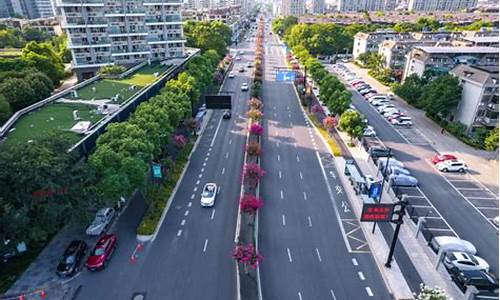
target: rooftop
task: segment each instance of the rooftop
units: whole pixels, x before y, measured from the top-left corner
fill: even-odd
[[[478,67],[467,65],[460,64],[450,71],[453,74],[457,76],[480,84],[481,85],[498,85],[498,68],[490,68]]]
[[[444,53],[461,53],[468,54],[497,53],[498,55],[499,50],[498,48],[490,47],[453,47],[449,46],[439,47],[435,47],[422,46],[418,47],[414,47],[428,53],[437,53],[435,54]]]
[[[468,36],[470,37],[463,37],[463,40],[479,43],[494,43],[494,42],[498,43],[499,41],[499,36],[476,36],[472,37]]]

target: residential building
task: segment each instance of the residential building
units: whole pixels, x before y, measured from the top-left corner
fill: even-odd
[[[68,36],[69,47],[73,57],[73,68],[77,73],[79,80],[93,76],[101,66],[116,64],[128,66],[148,60],[162,60],[184,56],[184,39],[182,27],[181,6],[182,0],[121,0],[61,0],[58,4],[62,11],[62,25]]]
[[[306,5],[305,0],[281,0],[280,14],[284,16],[291,16],[289,15],[297,16],[304,15],[306,11]]]
[[[0,0],[0,18],[18,17],[23,16],[29,19],[45,18],[54,17],[56,13],[55,12],[55,0]]]
[[[62,35],[62,29],[59,20],[55,17],[49,17],[51,18],[28,19],[12,18],[8,18],[0,19],[0,23],[11,27],[17,28],[22,30],[27,27],[35,28],[45,32],[52,35]]]
[[[373,11],[390,11],[395,10],[396,6],[397,6],[398,2],[397,0],[338,0],[337,5],[338,11],[345,12],[350,12]]]
[[[499,78],[498,67],[482,67],[463,65],[458,65],[449,72],[458,77],[462,86],[462,96],[458,106],[454,114],[454,120],[462,123],[467,126],[467,134],[472,133],[476,128],[480,127],[493,128],[499,124],[498,118],[499,114]]]
[[[499,59],[499,49],[492,47],[432,47],[420,46],[412,49],[407,58],[403,79],[412,74],[416,74],[421,77],[424,73],[432,75],[446,74],[457,65],[462,64],[481,66],[496,66],[498,69]]]
[[[379,30],[374,32],[368,33],[359,32],[354,36],[353,53],[353,57],[356,58],[361,54],[367,52],[378,52],[379,50],[380,44],[384,41],[390,40],[405,39],[410,37],[410,34],[401,34],[391,29],[385,30]]]
[[[499,37],[497,36],[476,36],[470,37],[466,36],[464,37],[460,37],[456,39],[453,43],[454,46],[471,47],[499,47]]]
[[[426,11],[430,12],[441,11],[459,11],[469,9],[477,6],[477,0],[409,0],[408,7],[408,11]]]
[[[312,3],[312,12],[313,14],[317,14],[321,15],[325,13],[325,0],[313,0]]]

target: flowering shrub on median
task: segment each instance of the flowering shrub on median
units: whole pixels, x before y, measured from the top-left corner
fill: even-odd
[[[240,199],[240,207],[243,212],[254,216],[259,208],[263,207],[264,203],[261,199],[256,197],[252,195],[245,195],[244,197]]]
[[[257,252],[253,244],[249,244],[247,245],[237,245],[234,250],[233,253],[233,257],[237,262],[242,263],[245,267],[245,272],[247,272],[247,266],[249,266],[255,269],[259,264],[262,261],[263,257],[259,254]]]
[[[265,174],[265,172],[258,164],[254,163],[248,163],[244,166],[243,177],[244,179],[247,184],[254,187],[258,184],[260,180]]]
[[[250,134],[251,134],[259,136],[263,134],[263,128],[260,124],[256,123],[252,123],[249,130]]]
[[[259,143],[257,142],[251,142],[253,143],[249,143],[246,147],[246,151],[248,155],[253,156],[259,156],[261,153],[261,147]]]

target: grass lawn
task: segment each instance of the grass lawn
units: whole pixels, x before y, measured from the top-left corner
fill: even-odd
[[[81,138],[78,134],[74,133],[68,130],[77,122],[73,118],[73,110],[78,110],[82,121],[90,121],[94,124],[101,119],[102,115],[96,115],[93,113],[94,107],[80,104],[53,103],[47,105],[32,113],[24,116],[14,124],[15,130],[8,134],[6,144],[17,142],[26,142],[29,140],[35,140],[43,137],[53,130],[62,130],[68,133],[68,137],[76,142]]]

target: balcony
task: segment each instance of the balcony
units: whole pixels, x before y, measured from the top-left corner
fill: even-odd
[[[56,4],[59,7],[104,7],[104,0],[58,0]]]
[[[486,106],[488,110],[498,112],[499,110],[499,104],[497,103],[490,103],[486,105]]]
[[[110,9],[110,10],[106,12],[105,16],[110,17],[130,16],[145,16],[146,12],[144,8],[133,8],[128,7],[124,8],[120,8]]]
[[[106,27],[108,26],[107,21],[105,18],[88,18],[87,20],[83,18],[66,18],[66,20],[63,26],[65,28],[75,28],[96,27]]]
[[[72,49],[89,48],[106,47],[110,47],[111,45],[110,40],[108,39],[101,39],[97,41],[86,41],[75,39],[74,39],[69,42],[69,48]]]
[[[146,24],[151,25],[159,25],[164,24],[175,23],[182,24],[182,19],[180,15],[168,15],[163,19],[158,17],[154,17],[150,16],[151,17],[146,17],[145,22],[146,20]]]
[[[498,118],[492,118],[484,116],[480,116],[476,118],[476,122],[477,122],[485,126],[490,127],[495,127],[499,122]]]
[[[178,0],[144,0],[144,1],[143,5],[147,6],[160,5],[182,5],[183,2]]]

